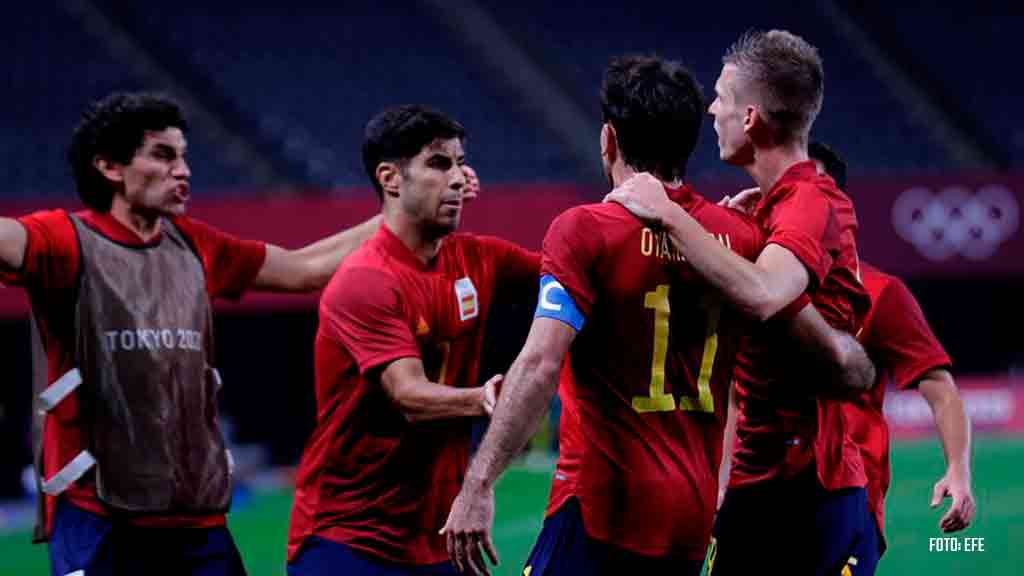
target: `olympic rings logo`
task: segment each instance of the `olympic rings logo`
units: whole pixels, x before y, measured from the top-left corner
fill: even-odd
[[[927,188],[917,187],[906,190],[895,200],[892,211],[892,221],[897,234],[916,248],[927,260],[944,261],[958,255],[973,261],[983,260],[992,256],[1002,244],[1017,232],[1019,221],[1019,205],[1013,193],[1004,186],[993,185],[981,188],[974,194],[964,187],[948,187],[936,194]]]

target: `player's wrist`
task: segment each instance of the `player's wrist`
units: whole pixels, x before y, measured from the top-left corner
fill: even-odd
[[[946,471],[946,477],[952,480],[957,480],[969,484],[971,479],[970,467],[964,462],[954,462],[949,464]]]
[[[462,491],[474,494],[482,494],[493,488],[493,479],[488,478],[487,474],[470,469],[467,474],[463,482],[463,486]]]

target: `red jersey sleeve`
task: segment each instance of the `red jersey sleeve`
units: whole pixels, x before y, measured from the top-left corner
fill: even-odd
[[[512,242],[496,237],[484,236],[479,238],[484,246],[494,254],[496,266],[496,286],[502,293],[514,297],[521,294],[525,298],[534,296],[540,271],[541,257],[539,253],[527,250]]]
[[[780,200],[769,225],[769,236],[765,244],[774,243],[785,248],[794,254],[808,270],[812,287],[821,285],[833,264],[833,254],[838,248],[840,232],[831,203],[828,198],[813,186],[807,185],[795,185],[793,190]]]
[[[604,241],[593,215],[581,207],[568,210],[555,219],[550,226],[543,242],[541,265],[541,275],[552,275],[569,292],[581,313],[586,317],[590,315],[596,296],[593,280],[590,275],[594,263],[602,252]]]
[[[322,327],[327,335],[337,340],[352,356],[362,374],[372,369],[403,357],[422,357],[407,320],[402,303],[400,287],[396,280],[382,271],[371,268],[359,267],[343,269],[321,299],[320,310]]]
[[[74,229],[66,212],[62,210],[36,212],[17,219],[26,229],[27,240],[22,267],[16,270],[0,265],[0,283],[23,286],[31,291],[41,290],[59,292],[72,288],[77,280],[80,264],[78,244]]]
[[[191,241],[201,257],[207,277],[207,288],[211,298],[219,297],[237,299],[251,286],[263,265],[266,255],[266,244],[260,241],[244,240],[228,234],[200,221],[188,218],[175,218],[174,223]]]
[[[933,369],[951,367],[952,361],[933,333],[917,301],[903,282],[894,277],[887,285],[875,303],[865,342],[870,351],[886,366],[890,368],[895,385],[901,389],[912,388],[923,375]]]

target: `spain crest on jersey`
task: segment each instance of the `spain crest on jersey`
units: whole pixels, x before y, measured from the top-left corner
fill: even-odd
[[[464,321],[478,316],[479,311],[478,294],[474,285],[469,277],[464,277],[455,281],[454,286],[457,304],[460,320]]]

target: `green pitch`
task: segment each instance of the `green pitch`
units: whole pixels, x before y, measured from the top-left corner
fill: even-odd
[[[940,513],[928,507],[932,485],[943,470],[941,450],[935,439],[895,444],[893,450],[893,483],[887,509],[887,531],[890,547],[880,564],[878,574],[883,576],[981,574],[1004,575],[1019,574],[1024,558],[1024,485],[1021,481],[1019,458],[1024,457],[1024,439],[978,438],[975,449],[975,490],[978,501],[979,515],[974,524],[964,535],[984,538],[984,552],[937,553],[928,551],[929,537],[940,536],[937,526]],[[495,539],[502,562],[495,572],[500,575],[517,576],[539,530],[551,473],[516,469],[507,473],[497,488],[497,515]],[[284,574],[284,545],[290,506],[290,491],[260,495],[248,505],[230,516],[229,522],[251,576],[279,576]],[[0,575],[31,575],[48,573],[45,547],[29,545],[29,535],[25,532],[0,536]],[[770,566],[765,573],[776,572]]]

